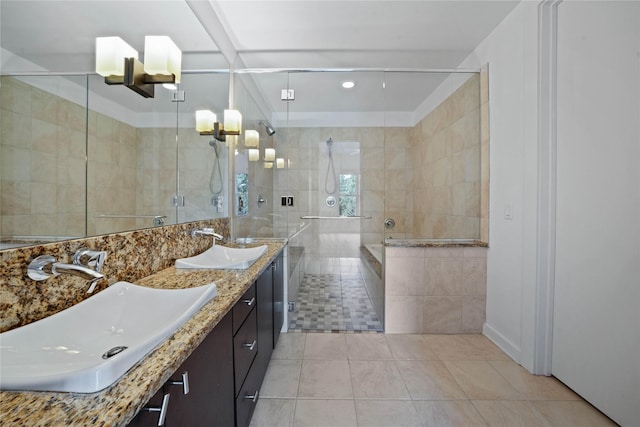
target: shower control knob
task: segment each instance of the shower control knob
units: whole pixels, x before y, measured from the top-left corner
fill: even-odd
[[[394,228],[396,224],[394,219],[392,218],[386,218],[384,221],[384,225],[386,229],[392,229]]]

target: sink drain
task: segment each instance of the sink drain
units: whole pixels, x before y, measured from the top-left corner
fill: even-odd
[[[129,347],[123,346],[116,346],[105,352],[102,356],[103,359],[107,359],[112,357],[120,353],[128,348]]]

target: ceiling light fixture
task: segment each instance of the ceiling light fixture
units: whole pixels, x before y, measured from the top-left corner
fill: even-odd
[[[120,37],[96,37],[96,73],[105,77],[105,83],[111,85],[124,85],[146,98],[154,98],[154,84],[175,84],[180,83],[181,73],[181,62],[182,54],[180,50],[168,36],[145,36],[145,65],[138,60],[138,52],[129,45]]]
[[[224,115],[223,126],[218,122],[216,114],[209,110],[196,110],[196,129],[200,135],[211,135],[217,140],[223,142],[225,141],[227,135],[231,136],[232,135],[236,136],[241,134],[242,117],[240,112],[236,110],[224,110]]]
[[[341,84],[344,89],[351,89],[355,87],[355,82],[353,81],[345,81],[341,83]]]

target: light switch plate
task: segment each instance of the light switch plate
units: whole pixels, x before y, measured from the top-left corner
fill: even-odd
[[[504,206],[504,219],[511,220],[513,219],[513,208],[512,203],[506,203]]]

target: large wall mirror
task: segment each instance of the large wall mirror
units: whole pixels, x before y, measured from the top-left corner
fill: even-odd
[[[21,1],[4,1],[0,4],[2,56],[0,88],[0,110],[2,121],[0,140],[1,181],[0,220],[1,249],[21,244],[34,244],[229,215],[228,148],[195,131],[195,110],[210,109],[221,115],[229,102],[229,66],[185,2],[165,2],[161,8],[167,19],[146,20],[144,2],[41,2],[38,8]],[[144,35],[168,34],[183,51],[181,83],[175,89],[156,85],[154,98],[145,98],[123,86],[109,86],[94,72],[96,36],[119,35],[138,50],[143,61]],[[68,55],[47,55],[47,43],[68,43]],[[189,26],[173,32],[162,23],[177,17]],[[60,41],[53,41],[43,35],[53,33],[60,34]]]

